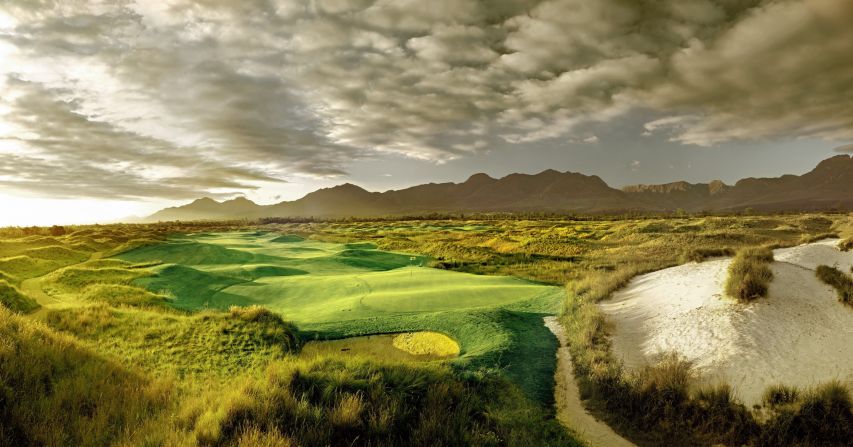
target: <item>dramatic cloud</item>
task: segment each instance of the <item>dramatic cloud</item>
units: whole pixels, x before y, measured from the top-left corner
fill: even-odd
[[[647,134],[660,133],[685,144],[712,145],[728,141],[804,137],[839,141],[853,138],[853,3],[845,0],[498,0],[490,1],[458,0],[175,0],[55,1],[6,0],[0,6],[0,164],[0,185],[65,196],[182,198],[207,193],[230,194],[300,175],[325,177],[345,174],[350,161],[390,154],[441,162],[500,146],[522,149],[550,140],[597,142],[582,126],[610,121],[634,109],[648,112]]]

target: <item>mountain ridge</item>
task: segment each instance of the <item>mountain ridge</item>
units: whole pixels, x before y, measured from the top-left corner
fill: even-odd
[[[573,212],[596,213],[638,211],[736,211],[748,208],[763,211],[853,210],[853,156],[842,154],[823,160],[812,170],[800,176],[787,174],[779,177],[762,178],[748,177],[729,185],[717,180],[706,183],[672,182],[660,184],[632,185],[617,189],[609,186],[598,176],[569,171],[545,170],[536,174],[513,173],[497,179],[484,173],[471,174],[464,182],[426,183],[396,190],[372,192],[351,183],[315,190],[296,200],[267,205],[259,205],[241,196],[221,202],[205,197],[182,206],[163,209],[148,217],[145,221],[184,220],[202,220],[273,217],[316,217],[320,218],[373,217],[440,212],[486,213],[491,212]]]

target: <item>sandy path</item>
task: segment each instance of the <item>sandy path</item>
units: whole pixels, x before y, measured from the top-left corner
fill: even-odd
[[[853,386],[853,350],[848,343],[853,332],[853,310],[838,302],[834,290],[817,279],[813,268],[822,263],[848,269],[853,261],[853,252],[844,253],[834,248],[835,240],[821,242],[773,251],[776,261],[770,266],[775,277],[770,284],[767,297],[745,304],[724,296],[723,287],[730,259],[713,260],[698,264],[691,263],[638,276],[610,299],[599,305],[616,327],[611,337],[614,354],[630,369],[654,362],[662,353],[675,352],[690,361],[705,381],[724,381],[732,385],[734,393],[747,405],[760,402],[762,393],[769,386],[778,383],[807,387],[835,379]]]
[[[558,338],[560,345],[557,352],[557,369],[555,375],[555,398],[557,410],[557,419],[563,424],[571,429],[590,445],[594,447],[630,447],[636,445],[621,437],[605,423],[597,419],[585,409],[580,398],[579,390],[575,382],[572,363],[563,326],[557,320],[555,316],[544,317],[545,326]]]

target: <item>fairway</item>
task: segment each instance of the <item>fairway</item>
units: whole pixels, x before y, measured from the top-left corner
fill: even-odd
[[[257,232],[229,232],[225,233],[202,233],[177,236],[162,244],[143,247],[116,256],[127,262],[157,264],[150,269],[155,274],[133,281],[153,292],[170,297],[168,304],[182,310],[226,309],[230,306],[261,305],[294,322],[307,337],[319,340],[414,331],[435,331],[450,335],[460,346],[459,356],[451,361],[471,367],[501,367],[518,380],[527,391],[541,401],[549,400],[553,369],[552,362],[542,361],[553,356],[554,345],[543,331],[540,315],[556,313],[565,293],[562,288],[543,285],[510,276],[483,276],[426,267],[428,259],[422,256],[378,250],[375,245],[367,243],[342,244],[317,241],[293,235]]]

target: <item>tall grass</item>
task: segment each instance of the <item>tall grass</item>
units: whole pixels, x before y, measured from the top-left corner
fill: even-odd
[[[819,265],[816,270],[816,275],[820,280],[836,289],[838,298],[841,303],[848,305],[853,306],[853,279],[847,274],[833,267],[825,265]]]
[[[520,396],[517,387],[494,375],[474,375],[460,377],[445,366],[378,364],[356,360],[315,359],[272,363],[262,376],[243,380],[226,393],[209,393],[185,401],[170,427],[140,436],[149,444],[171,443],[209,446],[264,445],[342,446],[359,445],[382,446],[490,445],[537,446],[571,446],[579,444],[565,434],[554,421],[547,421],[538,417],[539,411]]]
[[[749,301],[766,296],[769,284],[773,277],[769,265],[773,260],[773,252],[767,247],[752,247],[740,250],[730,264],[728,271],[728,276],[725,283],[725,294],[743,301]]]
[[[26,295],[13,285],[9,284],[6,280],[0,279],[0,307],[4,306],[9,310],[20,313],[28,313],[40,307],[36,301]]]

